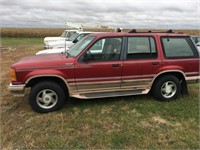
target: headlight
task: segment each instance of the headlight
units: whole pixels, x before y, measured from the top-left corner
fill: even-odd
[[[11,69],[10,72],[10,81],[17,81],[15,69]]]

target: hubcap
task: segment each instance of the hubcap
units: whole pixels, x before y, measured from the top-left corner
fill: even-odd
[[[177,88],[176,84],[175,83],[171,81],[168,81],[164,83],[161,88],[161,93],[163,96],[163,97],[167,98],[171,98],[172,97],[176,94]]]
[[[45,89],[41,91],[40,91],[37,96],[36,99],[37,104],[42,108],[45,109],[49,109],[55,106],[58,100],[58,98],[57,94],[53,91],[49,89]]]

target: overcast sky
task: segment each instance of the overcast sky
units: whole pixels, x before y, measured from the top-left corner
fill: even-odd
[[[64,23],[67,21],[73,22],[90,23],[97,23],[103,25],[120,27],[127,28],[134,28],[138,29],[145,28],[161,29],[165,28],[180,29],[200,29],[200,24],[199,20],[200,16],[200,0],[1,0],[1,7],[0,11],[1,21],[1,27],[42,27],[63,28],[65,27]]]

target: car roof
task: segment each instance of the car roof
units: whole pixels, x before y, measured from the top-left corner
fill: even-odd
[[[140,32],[134,33],[118,32],[106,32],[104,33],[92,33],[89,35],[93,35],[97,37],[102,37],[117,36],[156,36],[154,35],[161,36],[177,36],[175,37],[180,36],[188,36],[190,35],[179,33],[166,33],[156,32],[158,33],[154,32]]]

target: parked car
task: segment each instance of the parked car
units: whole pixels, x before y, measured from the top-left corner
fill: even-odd
[[[44,40],[44,47],[45,49],[49,47],[47,45],[50,43],[48,42],[62,41],[68,40],[74,33],[78,33],[80,31],[78,30],[68,30],[70,29],[66,30],[60,35],[62,36],[56,37],[45,37]]]
[[[196,48],[189,35],[176,33],[152,33],[154,32],[142,33],[136,32],[134,33],[93,33],[85,37],[79,42],[70,48],[67,53],[42,55],[37,55],[23,58],[19,61],[11,66],[10,74],[11,82],[9,86],[10,92],[17,96],[23,96],[26,88],[31,87],[29,98],[29,102],[33,110],[37,112],[44,113],[54,111],[62,108],[69,97],[84,99],[110,97],[145,94],[151,92],[157,100],[168,101],[175,99],[181,94],[187,93],[187,84],[192,83],[196,83],[200,79],[199,64],[200,59]]]
[[[59,53],[64,53],[68,51],[70,49],[68,48],[55,48],[53,49],[48,49],[42,50],[37,52],[36,55],[48,54]]]
[[[70,47],[77,42],[87,35],[91,33],[92,32],[87,32],[81,31],[83,32],[79,32],[72,35],[69,39],[65,40],[60,40],[52,42],[49,42],[46,46],[47,49],[61,48]]]
[[[200,43],[199,41],[196,45],[199,53],[200,53]]]
[[[195,43],[196,44],[200,42],[200,36],[194,35],[191,36],[191,37]]]
[[[36,53],[36,55],[46,54],[61,53],[67,53],[69,51],[69,47],[65,48],[58,48],[50,49],[42,50]],[[100,51],[100,47],[98,51],[98,46],[97,49],[92,50],[92,52],[99,52]],[[99,46],[102,47],[103,47],[104,40],[103,42],[102,40],[103,43],[99,43]],[[81,39],[81,40],[74,44],[77,44],[78,42],[82,42],[80,41],[85,39]]]

